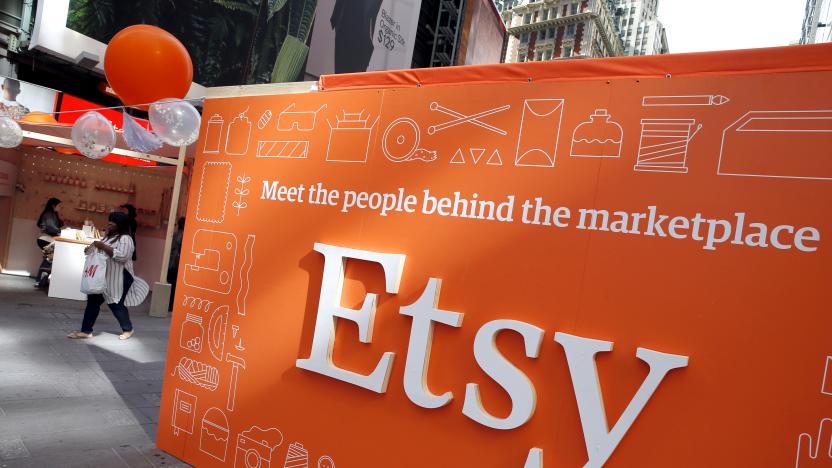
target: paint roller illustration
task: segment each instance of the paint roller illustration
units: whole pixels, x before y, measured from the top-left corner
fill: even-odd
[[[827,180],[832,178],[832,155],[829,150],[832,145],[832,110],[798,110],[796,111],[754,111],[748,112],[724,130],[720,154],[718,173],[722,175],[736,175],[775,178],[817,179]]]

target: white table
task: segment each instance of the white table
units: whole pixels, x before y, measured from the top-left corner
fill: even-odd
[[[80,292],[80,288],[85,260],[84,250],[92,241],[81,241],[68,238],[56,237],[48,295],[50,297],[79,300],[87,300],[86,295]]]

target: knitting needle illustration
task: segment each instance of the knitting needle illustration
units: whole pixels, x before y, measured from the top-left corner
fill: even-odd
[[[506,131],[491,125],[484,123],[478,119],[508,110],[511,106],[507,105],[470,115],[466,115],[449,108],[442,106],[437,102],[430,103],[430,110],[439,112],[455,118],[455,119],[441,124],[429,127],[427,132],[431,135],[439,131],[466,123],[475,125],[503,136],[507,135]]]
[[[730,99],[722,95],[686,95],[682,96],[644,96],[642,105],[646,107],[653,106],[719,106],[731,101]]]

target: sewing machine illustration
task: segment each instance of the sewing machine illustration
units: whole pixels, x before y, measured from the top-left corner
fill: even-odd
[[[192,287],[227,295],[231,290],[236,258],[237,240],[234,234],[224,232],[200,229],[194,235],[190,254],[187,258],[183,279],[184,284]]]

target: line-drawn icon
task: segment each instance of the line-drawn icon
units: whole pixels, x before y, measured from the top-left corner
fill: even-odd
[[[208,312],[213,303],[209,300],[200,298],[195,296],[184,295],[183,298],[182,306],[186,308],[195,309],[200,312]]]
[[[174,369],[172,375],[176,376],[178,374],[179,378],[187,382],[208,390],[213,391],[217,389],[219,385],[219,373],[218,369],[212,366],[187,357],[182,357],[177,365]]]
[[[479,163],[480,159],[482,158],[486,151],[486,149],[484,148],[470,148],[469,153],[475,165]]]
[[[295,442],[289,445],[284,465],[284,468],[308,468],[308,464],[309,458],[308,451],[300,442]]]
[[[698,106],[720,106],[731,101],[728,97],[721,95],[681,95],[677,96],[644,96],[642,106],[647,107],[675,107]]]
[[[222,133],[224,126],[224,120],[222,116],[218,114],[214,114],[207,120],[204,141],[203,153],[208,154],[215,154],[220,152],[220,148]]]
[[[246,369],[246,361],[242,358],[227,352],[226,359],[227,362],[231,363],[232,367],[229,385],[229,390],[227,402],[227,411],[234,411],[236,400],[236,395],[240,369]]]
[[[814,436],[807,433],[801,433],[798,438],[795,468],[810,466],[832,466],[832,418],[824,418],[820,421],[817,434]]]
[[[265,128],[271,120],[273,115],[272,110],[268,109],[263,112],[258,120],[258,129],[261,130],[265,129]]]
[[[402,117],[395,120],[389,124],[384,133],[382,139],[382,150],[389,161],[396,162],[416,161],[431,162],[437,159],[436,152],[419,147],[420,141],[420,129],[417,123],[411,118]]]
[[[224,220],[232,170],[232,165],[228,162],[206,162],[203,166],[198,195],[197,199],[196,216],[199,221],[215,224],[221,224]]]
[[[688,169],[686,163],[689,144],[702,127],[702,123],[697,125],[695,119],[641,119],[642,128],[637,162],[634,167],[635,171],[687,173]]]
[[[229,155],[245,155],[248,151],[251,135],[252,125],[250,120],[246,115],[249,109],[247,108],[235,117],[229,125],[226,140],[225,153]]]
[[[222,462],[225,462],[230,434],[228,420],[224,412],[220,408],[212,407],[205,412],[201,423],[200,450],[210,456],[217,459]]]
[[[504,130],[481,121],[482,118],[506,111],[510,109],[511,105],[506,105],[468,115],[443,106],[436,102],[430,103],[430,110],[444,114],[454,118],[446,122],[428,127],[428,134],[432,135],[438,132],[464,124],[471,124],[498,134],[504,136],[508,133]]]
[[[515,165],[525,167],[554,167],[555,163],[563,112],[565,105],[564,99],[526,99],[524,104],[519,131]]]
[[[195,353],[200,353],[202,350],[203,338],[204,334],[203,321],[202,317],[190,313],[186,313],[186,317],[182,324],[180,331],[180,347]]]
[[[197,401],[197,397],[180,389],[176,389],[173,407],[172,424],[174,435],[178,436],[182,432],[189,434],[193,434]]]
[[[256,235],[250,234],[247,236],[243,252],[244,256],[240,271],[240,288],[236,297],[238,315],[245,316],[247,312],[247,299],[250,288],[250,274],[253,263],[254,246],[256,239]]]
[[[256,158],[302,159],[308,158],[309,142],[302,140],[265,140],[258,142],[258,146],[256,154]]]
[[[241,210],[247,208],[248,204],[244,200],[250,193],[250,189],[246,188],[246,185],[250,183],[252,179],[250,176],[246,176],[244,172],[242,175],[236,177],[236,180],[239,185],[238,187],[235,187],[234,192],[238,199],[232,202],[232,207],[236,209],[238,217]]]
[[[450,161],[450,164],[465,164],[466,162],[463,154],[462,149],[458,149]]]
[[[570,154],[571,157],[598,158],[620,158],[623,138],[623,129],[619,123],[612,121],[607,109],[596,109],[588,121],[583,122],[577,126],[573,132]]]
[[[826,356],[822,382],[821,387],[821,394],[828,395],[832,396],[832,356]]]
[[[245,346],[244,348],[243,343],[242,337],[237,338],[240,330],[240,327],[237,325],[232,325],[232,338],[236,340],[238,339],[239,340],[237,344],[233,347],[238,351],[241,352],[245,350]]]
[[[317,468],[335,468],[335,463],[333,459],[331,457],[327,456],[323,456],[318,459],[317,464]]]
[[[357,112],[350,112],[342,111],[340,116],[336,116],[335,124],[327,119],[330,129],[330,138],[327,153],[326,160],[330,162],[367,163],[372,132],[378,121],[379,117],[371,122],[369,114],[364,110]]]
[[[717,173],[723,175],[770,178],[832,180],[832,167],[829,163],[829,153],[828,148],[832,147],[832,110],[805,110],[801,111],[749,111],[724,130]]]
[[[207,332],[207,336],[208,348],[216,360],[223,361],[223,356],[228,325],[229,321],[229,308],[226,304],[214,310],[208,323]]]
[[[503,162],[502,158],[498,149],[495,149],[489,158],[486,163],[487,165],[502,166]]]
[[[301,131],[306,132],[311,131],[315,128],[318,114],[326,108],[326,104],[321,105],[317,110],[313,110],[301,111],[295,110],[296,104],[292,103],[279,114],[277,121],[277,130],[282,131]]]
[[[194,235],[190,254],[193,256],[192,263],[186,263],[183,275],[183,284],[199,289],[225,294],[230,292],[233,281],[233,275],[236,259],[237,240],[235,235],[230,233],[210,230],[200,229]]]
[[[276,428],[263,429],[255,425],[239,434],[237,440],[235,463],[235,468],[269,468],[277,449],[283,443],[283,434]]]

